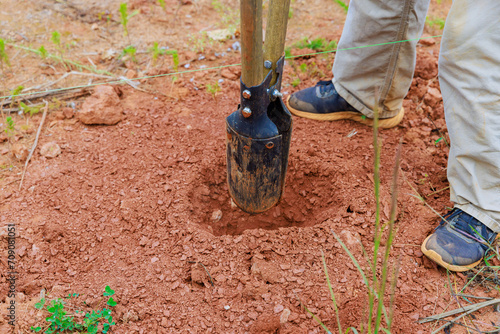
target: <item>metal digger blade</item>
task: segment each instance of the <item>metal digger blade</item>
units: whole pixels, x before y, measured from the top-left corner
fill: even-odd
[[[259,86],[248,87],[241,81],[241,103],[237,111],[228,116],[226,120],[227,134],[227,164],[229,193],[236,204],[243,210],[249,213],[257,213],[265,211],[277,204],[283,193],[288,162],[288,156],[291,138],[292,124],[291,115],[282,100],[279,90],[281,83],[281,76],[284,60],[283,56],[278,62],[276,68],[278,79],[275,85],[269,86],[274,72],[270,72]]]

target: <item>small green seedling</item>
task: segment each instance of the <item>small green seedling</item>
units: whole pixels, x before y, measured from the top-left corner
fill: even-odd
[[[335,2],[343,8],[346,13],[348,12],[348,9],[349,7],[344,1],[340,0],[334,0]]]
[[[298,77],[294,79],[291,83],[293,87],[297,87],[301,82],[300,78]]]
[[[8,66],[10,67],[10,64],[8,56],[6,52],[5,51],[5,43],[3,39],[0,39],[0,66],[3,72],[3,65],[4,63]]]
[[[136,51],[137,51],[135,47],[131,45],[123,49],[121,57],[128,56],[133,62],[137,62],[135,55],[136,55]]]
[[[49,54],[48,52],[43,45],[38,49],[38,50],[42,59],[46,59]]]
[[[88,312],[83,312],[75,309],[74,314],[67,310],[74,307],[69,307],[65,309],[65,305],[70,303],[73,298],[78,298],[80,294],[70,293],[66,298],[69,302],[65,302],[62,298],[57,298],[51,301],[46,305],[46,299],[42,298],[39,302],[34,305],[36,309],[41,310],[46,307],[46,311],[50,314],[45,320],[50,324],[44,327],[40,326],[34,327],[32,325],[31,330],[37,333],[45,329],[44,333],[49,334],[59,332],[70,332],[72,333],[76,331],[81,332],[85,331],[89,334],[95,334],[99,332],[107,334],[111,327],[116,324],[113,320],[111,310],[107,308],[100,310],[92,310]],[[107,304],[113,308],[117,304],[111,296],[114,295],[114,291],[107,285],[102,297],[109,297]],[[82,312],[84,314],[81,321],[75,321],[75,316],[79,316]]]
[[[41,107],[39,106],[28,106],[24,103],[23,102],[19,102],[19,105],[25,114],[29,114],[31,116],[40,112]]]
[[[305,73],[307,70],[307,64],[305,63],[301,63],[299,69],[300,67],[301,72]]]
[[[151,53],[153,62],[153,66],[155,64],[157,60],[160,55],[165,55],[167,50],[159,48],[158,42],[154,42],[153,47],[152,46],[149,50]]]
[[[217,82],[212,85],[213,84],[207,84],[206,87],[207,91],[211,94],[214,99],[215,100],[217,93],[220,92],[221,89],[218,83]]]
[[[173,65],[174,63],[173,69],[176,70],[178,69],[179,63],[179,58],[177,50],[168,50],[164,53],[168,55],[172,55],[173,59]]]
[[[438,29],[443,30],[445,25],[445,20],[440,18],[436,18],[430,19],[428,16],[426,19],[426,23],[431,27],[435,27],[435,25]]]
[[[129,36],[128,27],[127,28],[128,23],[131,18],[139,13],[138,9],[130,14],[128,14],[127,3],[122,3],[121,2],[119,12],[120,10],[120,19],[124,32],[124,36],[128,37]]]
[[[6,129],[4,129],[4,131],[9,137],[13,135],[15,130],[15,124],[11,116],[8,116],[6,119]]]
[[[166,10],[166,5],[165,0],[158,0],[159,3],[163,10]]]

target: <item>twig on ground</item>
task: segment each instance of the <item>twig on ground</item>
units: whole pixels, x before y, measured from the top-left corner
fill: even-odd
[[[25,164],[20,183],[19,188],[19,190],[21,190],[25,174],[30,160],[37,146],[38,141],[44,122],[45,121],[48,109],[48,105],[49,105],[47,101],[44,101],[45,103],[44,111],[42,117],[40,124],[37,131],[34,143],[30,152],[26,160]]]
[[[461,312],[466,312],[455,319],[452,320],[455,321],[466,315],[488,306],[498,304],[500,303],[500,299],[494,299],[483,302],[465,306],[457,309],[446,312],[421,319],[417,322],[421,323],[425,323],[437,320],[440,320],[446,317],[451,316],[457,314]],[[439,330],[434,331],[438,332]],[[444,320],[447,321],[449,320]]]

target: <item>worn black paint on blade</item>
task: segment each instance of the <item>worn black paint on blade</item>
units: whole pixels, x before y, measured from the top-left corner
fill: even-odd
[[[281,134],[272,138],[260,139],[253,139],[237,134],[227,123],[227,151],[228,185],[230,194],[236,204],[243,210],[250,213],[258,213],[268,210],[278,202],[281,196],[282,188],[282,161],[283,151]]]

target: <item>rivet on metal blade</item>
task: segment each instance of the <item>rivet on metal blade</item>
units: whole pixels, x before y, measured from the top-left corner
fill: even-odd
[[[268,60],[264,61],[264,67],[267,69],[271,69],[272,65],[272,62]]]
[[[242,115],[246,118],[250,117],[252,114],[252,112],[250,108],[248,107],[244,107],[246,108],[243,108],[241,112],[242,112]]]
[[[246,99],[250,99],[251,97],[251,92],[248,90],[244,90],[242,93],[243,97]]]
[[[265,148],[272,149],[274,147],[274,143],[272,142],[268,142],[265,146],[267,147]]]

